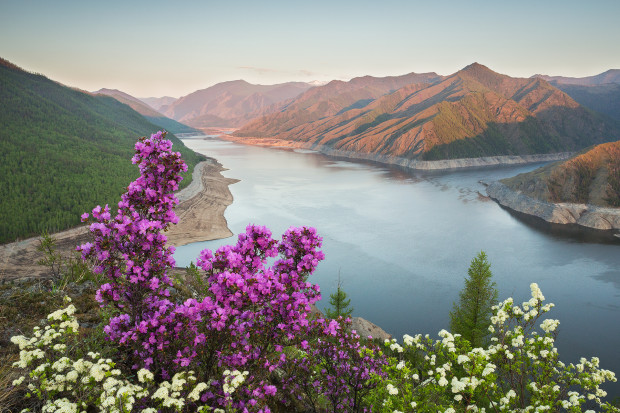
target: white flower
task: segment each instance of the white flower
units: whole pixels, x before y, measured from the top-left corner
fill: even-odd
[[[196,385],[196,386],[192,391],[187,397],[189,400],[193,401],[197,401],[199,398],[201,393],[208,388],[207,384],[203,382],[201,382]]]
[[[75,370],[73,370],[66,374],[66,380],[70,382],[74,382],[76,381],[78,377],[78,372]]]
[[[390,395],[394,395],[398,394],[398,389],[394,386],[392,384],[388,384],[386,387],[387,390]]]
[[[90,376],[91,376],[98,382],[103,380],[105,376],[105,373],[101,365],[98,364],[91,367],[90,372]]]
[[[400,370],[404,368],[405,366],[405,362],[401,360],[396,366],[397,369]]]
[[[469,357],[465,355],[459,355],[457,359],[458,364],[462,364],[467,362],[470,361]]]
[[[151,397],[153,399],[159,399],[164,400],[168,398],[168,388],[165,386],[170,384],[167,382],[163,382],[158,389]]]
[[[13,381],[12,384],[14,386],[18,386],[25,380],[25,376],[21,376],[21,377]]]
[[[465,389],[466,387],[466,383],[457,379],[458,378],[454,377],[453,376],[451,384],[452,386],[452,392],[455,393],[459,393]]]
[[[541,329],[548,333],[555,331],[555,330],[559,324],[559,320],[547,319],[541,323]]]
[[[494,372],[496,367],[494,364],[490,363],[488,363],[482,373],[483,378],[484,377]]]
[[[403,341],[407,346],[411,346],[413,344],[414,340],[412,336],[405,334],[403,337]]]
[[[151,381],[155,378],[154,377],[153,373],[148,370],[144,368],[143,368],[137,372],[137,374],[139,382],[143,383],[147,381]]]
[[[533,298],[539,301],[544,301],[545,299],[540,289],[537,284],[538,283],[532,283],[530,286],[532,297]]]
[[[524,343],[523,338],[524,340],[524,336],[522,335],[516,336],[518,337],[513,338],[511,343],[513,347],[519,347],[523,345]]]

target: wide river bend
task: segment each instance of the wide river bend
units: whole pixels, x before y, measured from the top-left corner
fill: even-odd
[[[354,309],[354,315],[368,319],[401,340],[403,334],[429,333],[433,337],[449,324],[449,312],[461,289],[471,260],[481,249],[487,253],[501,300],[511,296],[519,303],[530,298],[529,283],[537,282],[548,302],[556,303],[548,317],[560,319],[558,347],[562,361],[577,362],[580,356],[599,356],[602,367],[620,373],[620,242],[555,232],[545,227],[513,215],[487,198],[481,181],[492,181],[532,170],[541,165],[529,165],[440,172],[417,172],[383,165],[332,158],[311,151],[277,149],[243,145],[215,139],[185,139],[184,143],[193,150],[217,159],[227,170],[222,174],[241,181],[230,186],[235,202],[224,213],[233,234],[242,233],[248,223],[266,225],[277,237],[290,226],[314,225],[323,238],[326,257],[310,280],[321,285],[323,299],[318,308],[326,306],[329,294],[335,291],[339,274]],[[175,254],[177,265],[184,266],[195,260],[200,250],[236,242],[236,238],[195,243],[179,247]],[[620,385],[607,386],[610,395],[620,396]]]

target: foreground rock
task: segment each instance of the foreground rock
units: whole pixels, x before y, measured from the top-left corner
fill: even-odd
[[[550,223],[563,224],[574,224],[585,227],[600,230],[620,230],[620,208],[607,208],[584,204],[560,203],[551,203],[535,199],[528,196],[519,191],[515,191],[509,188],[501,182],[492,182],[486,189],[488,196],[503,206],[515,211],[538,217]]]
[[[383,341],[387,339],[392,339],[392,335],[383,330],[382,328],[371,322],[363,318],[359,317],[352,317],[352,330],[355,330],[360,337],[368,338],[370,336],[375,339]]]

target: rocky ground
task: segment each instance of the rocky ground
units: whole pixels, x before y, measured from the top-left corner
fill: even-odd
[[[512,210],[537,217],[551,223],[562,224],[574,224],[585,227],[600,230],[620,230],[620,208],[606,208],[583,204],[559,203],[550,203],[531,198],[519,191],[515,191],[509,188],[501,182],[493,182],[488,185],[486,190],[488,195],[498,203]]]

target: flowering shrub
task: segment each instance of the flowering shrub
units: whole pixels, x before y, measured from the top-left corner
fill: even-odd
[[[192,369],[211,386],[201,394],[201,401],[210,405],[267,412],[266,399],[275,395],[276,390],[271,377],[293,359],[287,358],[285,349],[300,345],[311,335],[321,344],[319,336],[334,337],[334,330],[318,328],[309,321],[310,306],[320,299],[319,287],[306,281],[324,256],[320,249],[322,241],[313,228],[289,228],[279,241],[272,239],[270,231],[264,227],[249,225],[234,246],[223,246],[215,252],[203,250],[197,263],[204,272],[204,288],[200,297],[177,303],[170,301],[168,288],[171,284],[167,273],[174,264],[172,256],[173,247],[167,247],[163,231],[178,220],[172,209],[178,202],[173,193],[181,179],[179,172],[187,170],[178,153],[170,152],[171,146],[161,132],[138,141],[133,162],[139,165],[141,176],[129,186],[120,203],[116,216],[112,217],[108,206],[92,210],[93,222],[90,227],[95,241],[78,247],[84,259],[93,259],[97,261],[96,271],[105,275],[109,282],[101,287],[96,296],[102,305],[113,309],[115,313],[104,330],[109,339],[117,343],[133,369],[145,368],[152,372],[157,380],[168,380],[174,374]],[[222,371],[248,371],[234,382],[239,386],[233,397],[229,397],[230,383],[222,379]],[[355,354],[364,350],[358,339],[352,339],[351,349]],[[357,389],[358,382],[371,380],[367,372],[350,387]],[[266,261],[280,256],[269,268]],[[352,357],[351,363],[370,359]],[[85,222],[91,217],[85,213],[82,218]]]
[[[78,324],[74,315],[75,307],[69,304],[66,308],[56,311],[48,316],[48,322],[43,329],[39,327],[34,328],[33,337],[15,336],[10,340],[20,348],[20,359],[13,366],[29,371],[26,375],[20,377],[13,382],[13,386],[26,385],[28,390],[26,398],[35,397],[45,402],[41,407],[42,412],[75,412],[85,410],[90,407],[99,407],[99,411],[112,412],[123,412],[138,411],[154,413],[161,409],[179,412],[186,411],[191,408],[195,411],[209,411],[208,406],[198,406],[201,393],[210,388],[209,384],[198,382],[193,371],[176,373],[171,381],[155,382],[153,373],[143,368],[136,373],[137,381],[130,382],[111,359],[102,359],[98,353],[90,352],[86,358],[76,358],[79,343],[77,335]],[[248,373],[231,372],[227,370],[223,372],[224,391],[219,396],[230,404],[230,396]],[[71,300],[66,296],[66,303]]]
[[[372,396],[380,411],[433,411],[451,412],[462,411],[564,411],[581,412],[587,400],[605,410],[619,411],[600,399],[607,394],[599,386],[607,381],[616,381],[615,373],[599,368],[599,358],[581,359],[580,363],[566,365],[561,361],[554,345],[557,334],[558,320],[546,319],[539,323],[541,316],[552,308],[553,304],[543,304],[544,297],[535,282],[531,286],[532,298],[520,306],[514,304],[511,297],[495,307],[489,330],[493,333],[492,344],[485,348],[471,348],[469,342],[444,330],[439,333],[441,340],[433,340],[428,337],[404,335],[403,346],[394,341],[386,341],[386,345],[394,355],[387,369],[388,379]]]
[[[289,228],[278,242],[265,227],[249,225],[235,245],[201,251],[198,264],[202,271],[199,295],[179,303],[170,298],[168,270],[175,264],[164,231],[178,220],[172,209],[178,202],[173,193],[187,167],[161,132],[139,140],[133,162],[139,164],[141,176],[128,187],[113,218],[109,206],[94,208],[90,228],[95,240],[78,247],[84,259],[96,261],[95,271],[108,279],[95,296],[110,316],[104,330],[111,347],[117,349],[113,358],[102,359],[98,353],[81,354],[73,305],[49,314],[50,325],[35,329],[32,338],[17,336],[11,340],[20,347],[20,359],[14,365],[26,373],[12,384],[26,388],[27,396],[40,399],[43,412],[75,412],[96,409],[103,412],[158,411],[269,412],[271,408],[340,412],[379,411],[412,411],[559,410],[580,411],[586,399],[606,408],[600,383],[615,379],[613,373],[598,368],[598,358],[567,366],[560,362],[554,344],[558,320],[546,320],[541,323],[542,335],[535,331],[540,316],[550,310],[537,286],[532,284],[532,299],[519,308],[509,299],[496,308],[491,321],[495,341],[487,349],[471,348],[467,341],[444,330],[438,342],[422,336],[404,337],[404,347],[394,341],[387,342],[385,352],[394,354],[389,359],[371,343],[365,343],[350,327],[350,320],[327,320],[310,317],[310,306],[320,299],[319,287],[307,281],[325,255],[319,250],[323,241],[312,227]]]
[[[383,369],[386,363],[386,358],[379,354],[378,348],[371,344],[362,345],[359,335],[350,330],[351,319],[337,320],[313,319],[308,334],[309,341],[302,341],[290,363],[281,387],[302,402],[303,410],[319,411],[322,405],[329,405],[329,411],[338,412],[354,412],[365,411],[368,406],[365,399],[366,395],[379,384],[384,376]]]

